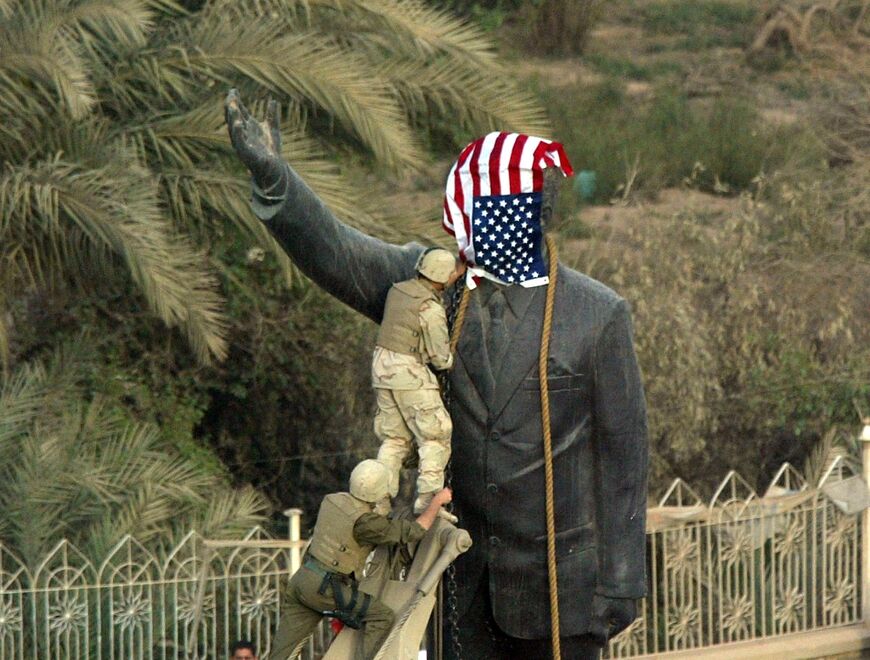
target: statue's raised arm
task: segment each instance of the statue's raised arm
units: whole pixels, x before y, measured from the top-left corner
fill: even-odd
[[[226,120],[233,148],[252,175],[252,208],[299,268],[323,289],[373,320],[380,323],[387,293],[391,284],[412,277],[416,260],[423,248],[418,245],[396,246],[366,235],[340,222],[317,196],[281,157],[278,106],[274,100],[269,102],[265,122],[255,119],[243,105],[238,91],[234,89],[228,93],[225,106]]]

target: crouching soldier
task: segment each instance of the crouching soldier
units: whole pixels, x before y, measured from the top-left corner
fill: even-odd
[[[372,360],[372,383],[376,394],[378,410],[374,423],[374,431],[381,443],[377,458],[391,470],[390,497],[396,497],[399,486],[399,474],[403,463],[416,448],[419,465],[414,513],[423,512],[436,492],[444,487],[444,471],[451,454],[452,422],[442,400],[437,379],[431,369],[446,370],[453,366],[446,313],[441,299],[442,291],[453,284],[464,272],[464,266],[447,249],[429,248],[420,255],[416,265],[417,278],[393,284],[388,294]],[[457,519],[442,509],[441,516],[456,524]],[[380,512],[389,511],[388,500],[378,506]]]
[[[364,460],[355,467],[350,476],[350,492],[328,494],[321,504],[310,543],[301,567],[292,577],[287,588],[284,610],[270,656],[271,660],[285,660],[302,644],[324,615],[334,616],[354,629],[363,628],[363,657],[367,660],[374,656],[388,635],[394,619],[394,612],[377,599],[358,591],[357,585],[368,555],[376,545],[407,543],[420,540],[433,522],[441,506],[451,501],[451,491],[445,488],[436,494],[427,508],[415,521],[392,520],[373,512],[374,504],[385,497],[389,491],[390,473],[386,466],[376,460]]]

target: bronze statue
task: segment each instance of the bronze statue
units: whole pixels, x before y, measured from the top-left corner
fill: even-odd
[[[455,512],[475,542],[470,550],[456,561],[457,608],[460,621],[458,638],[448,642],[448,657],[485,658],[549,657],[550,642],[541,418],[538,360],[546,287],[499,286],[485,280],[472,292],[450,380],[450,412],[453,422],[452,463]],[[560,264],[555,291],[555,307],[548,365],[555,491],[556,549],[563,658],[596,658],[607,639],[627,627],[636,616],[636,599],[645,596],[645,514],[648,453],[644,396],[633,345],[629,305],[605,285]],[[301,270],[322,288],[374,321],[380,322],[390,285],[412,277],[422,245],[393,246],[340,223],[281,157],[276,104],[271,101],[264,124],[249,115],[234,89],[227,98],[226,117],[234,149],[253,176],[253,209]],[[496,314],[503,319],[506,341],[499,360],[490,359],[489,335]],[[555,195],[544,188],[544,215],[551,212]]]

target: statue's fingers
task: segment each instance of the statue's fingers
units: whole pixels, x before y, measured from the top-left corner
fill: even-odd
[[[280,106],[276,100],[270,98],[267,107],[266,121],[271,135],[272,143],[274,149],[276,153],[280,153],[281,136],[280,135]]]
[[[239,155],[242,156],[250,149],[247,143],[247,132],[243,121],[238,117],[228,122],[228,129],[231,143]]]
[[[234,120],[240,115],[239,108],[239,102],[240,102],[237,90],[231,89],[227,95],[224,106],[225,114],[225,120],[228,126],[231,126]]]
[[[225,105],[228,112],[232,110],[243,120],[246,120],[251,117],[249,112],[242,102],[240,94],[236,88],[232,88],[228,93]]]

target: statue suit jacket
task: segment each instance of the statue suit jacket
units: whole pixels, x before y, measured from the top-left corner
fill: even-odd
[[[593,594],[621,598],[639,598],[645,595],[645,515],[648,454],[644,397],[633,345],[630,316],[626,302],[601,283],[560,264],[558,273],[548,369],[554,463],[559,600],[562,636],[588,632]],[[548,638],[550,621],[546,553],[545,498],[538,362],[546,285],[525,296],[526,310],[514,308],[517,318],[502,364],[492,367],[486,354],[477,289],[472,294],[451,378],[452,462],[455,511],[474,540],[473,548],[457,560],[458,608],[464,614],[486,565],[494,618],[506,634],[526,639]],[[339,222],[292,170],[284,206],[262,215],[273,234],[295,262],[319,287],[379,323],[390,284],[412,277],[421,245],[396,246],[377,240]]]

